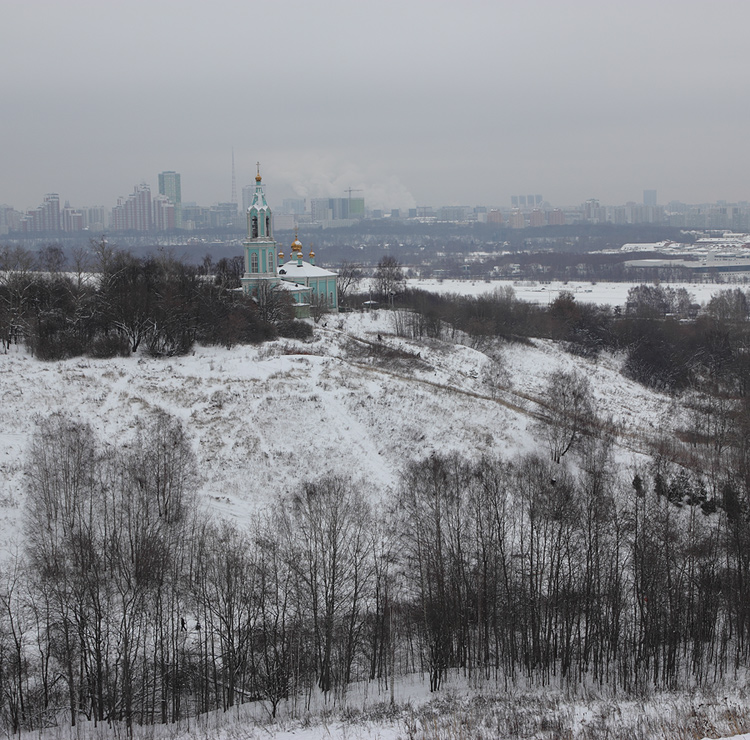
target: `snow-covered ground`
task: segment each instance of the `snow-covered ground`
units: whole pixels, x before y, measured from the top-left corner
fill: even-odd
[[[106,444],[127,445],[138,418],[153,408],[162,408],[182,419],[193,441],[203,475],[202,498],[212,512],[244,520],[281,493],[307,481],[333,472],[363,480],[375,500],[395,486],[404,463],[433,451],[510,456],[543,449],[537,420],[548,374],[557,368],[582,370],[591,380],[601,415],[623,425],[631,435],[620,453],[626,459],[642,447],[638,439],[675,424],[673,401],[621,377],[619,357],[605,356],[594,362],[566,354],[550,341],[536,341],[533,346],[510,344],[485,346],[482,351],[458,344],[411,342],[393,335],[393,315],[387,311],[336,316],[315,328],[314,342],[304,343],[281,340],[263,345],[227,349],[198,347],[190,356],[159,360],[143,356],[102,360],[80,358],[50,363],[38,362],[16,346],[0,358],[3,416],[0,443],[0,547],[8,548],[18,536],[23,492],[23,459],[36,417],[58,411],[89,422]]]
[[[217,711],[181,720],[179,724],[134,727],[134,740],[370,740],[517,740],[549,740],[560,737],[584,740],[597,738],[655,740],[670,738],[696,738],[724,740],[750,740],[750,734],[718,736],[747,723],[748,712],[742,691],[725,695],[664,693],[635,699],[619,698],[585,691],[573,696],[557,687],[504,687],[453,676],[439,694],[431,696],[419,674],[396,681],[393,706],[390,702],[390,692],[373,682],[352,686],[344,702],[323,702],[313,695],[309,708],[300,705],[293,711],[282,703],[278,716],[272,721],[261,701],[237,705],[226,712]],[[33,739],[52,740],[105,740],[125,734],[123,728],[94,727],[85,722],[72,729],[64,727],[33,734]]]
[[[552,302],[563,291],[571,291],[579,302],[593,303],[614,306],[624,306],[629,289],[642,283],[634,282],[571,282],[554,281],[546,282],[528,281],[496,280],[490,281],[413,279],[408,281],[409,287],[442,294],[451,293],[463,295],[480,295],[493,292],[508,286],[512,287],[518,299],[532,303],[546,305]],[[716,292],[739,286],[731,284],[692,283],[664,283],[668,287],[674,289],[684,288],[694,295],[696,303],[705,304]]]
[[[620,373],[621,357],[603,356],[596,362],[567,354],[549,340],[530,344],[490,344],[479,349],[445,342],[413,342],[395,336],[393,314],[387,310],[331,317],[316,327],[312,343],[284,340],[230,349],[197,347],[190,356],[161,360],[140,356],[107,360],[79,359],[42,364],[16,346],[0,358],[0,389],[3,401],[0,434],[0,549],[10,550],[20,538],[24,492],[23,463],[35,418],[59,411],[92,424],[100,439],[111,445],[128,445],[138,419],[157,407],[181,418],[194,445],[202,473],[201,496],[208,511],[246,521],[278,495],[318,476],[337,473],[363,480],[375,500],[397,485],[403,463],[434,451],[511,456],[544,449],[537,418],[544,412],[544,386],[551,370],[578,369],[590,379],[601,416],[610,417],[626,432],[615,453],[623,464],[636,459],[655,430],[673,431],[680,422],[674,400],[626,380]],[[337,718],[281,723],[273,727],[237,726],[194,727],[186,736],[197,736],[288,739],[429,737],[413,732],[410,715],[352,722]],[[402,707],[428,703],[424,681],[404,679],[396,698]],[[607,700],[593,708],[570,708],[576,722],[606,710]],[[369,704],[388,701],[370,687]],[[363,707],[367,701],[353,692],[349,705]],[[168,736],[181,737],[173,727]]]

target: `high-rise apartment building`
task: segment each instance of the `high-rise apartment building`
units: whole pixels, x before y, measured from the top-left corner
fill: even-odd
[[[365,216],[365,202],[364,198],[347,198],[348,219],[363,219]]]
[[[172,171],[164,171],[158,175],[158,184],[159,194],[168,198],[174,206],[174,228],[182,228],[181,185],[181,177],[179,173]]]
[[[238,213],[237,204],[232,202],[225,202],[212,205],[209,210],[210,224],[211,228],[224,228],[237,225],[241,221],[238,221]]]
[[[657,206],[657,190],[643,190],[643,204],[646,206]]]
[[[535,208],[529,213],[529,223],[530,227],[541,227],[546,225],[546,217],[544,212],[541,209]]]
[[[0,205],[0,235],[8,234],[12,230],[20,230],[23,215],[10,206],[6,205]]]
[[[72,208],[67,201],[62,212],[62,230],[66,232],[75,232],[82,231],[85,226],[85,219],[83,211],[79,209]]]
[[[319,198],[310,200],[312,221],[319,222],[332,220],[353,219],[360,219],[365,217],[365,205],[364,198]]]
[[[43,204],[37,208],[27,212],[26,216],[22,220],[21,227],[24,232],[57,232],[61,230],[61,220],[59,194],[54,193],[45,195]]]
[[[103,231],[107,229],[109,225],[108,213],[108,209],[103,206],[96,206],[94,207],[89,207],[86,212],[87,216],[87,221],[86,226],[92,231]]]
[[[153,224],[152,203],[150,187],[143,183],[134,188],[134,192],[126,199],[118,198],[118,204],[113,208],[111,224],[113,230],[150,231]]]
[[[59,231],[61,227],[60,210],[60,200],[58,194],[54,193],[45,196],[43,205],[45,222],[43,230],[48,231]]]
[[[509,220],[509,226],[514,229],[521,229],[525,228],[525,218],[523,212],[518,209],[516,209],[511,212]]]
[[[330,199],[326,198],[315,198],[310,201],[312,221],[320,223],[324,221],[333,220],[333,215],[330,205]]]
[[[153,223],[152,202],[150,186],[142,182],[134,191],[133,195],[129,199],[132,214],[131,218],[132,228],[138,231],[147,231],[151,230]]]
[[[152,200],[153,222],[155,230],[162,231],[167,231],[175,228],[175,219],[177,207],[166,195],[158,194]]]
[[[282,207],[282,213],[296,215],[300,215],[305,213],[306,205],[305,199],[295,198],[287,198],[283,200]]]
[[[543,202],[543,196],[540,194],[530,194],[526,195],[515,195],[511,196],[511,202],[512,208],[523,208],[527,207],[530,208],[539,207]]]

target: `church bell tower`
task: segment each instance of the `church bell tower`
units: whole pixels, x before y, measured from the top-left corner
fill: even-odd
[[[259,285],[263,282],[267,281],[273,284],[278,282],[276,259],[276,243],[272,236],[272,217],[271,210],[267,203],[258,164],[256,179],[256,187],[251,204],[247,211],[247,237],[243,244],[245,249],[245,273],[241,280],[244,292],[253,295],[257,295]]]

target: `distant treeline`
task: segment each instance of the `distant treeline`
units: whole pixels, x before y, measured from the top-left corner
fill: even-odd
[[[351,681],[372,680],[387,692],[396,676],[423,671],[432,690],[439,690],[449,671],[505,686],[515,681],[593,686],[638,696],[654,687],[679,689],[734,680],[750,660],[750,444],[750,405],[744,404],[723,449],[722,466],[697,476],[657,455],[644,469],[623,471],[613,462],[610,443],[592,426],[576,440],[576,472],[543,454],[509,459],[434,454],[405,464],[397,491],[373,492],[368,482],[332,476],[302,482],[246,527],[208,519],[196,502],[197,470],[189,438],[179,422],[160,410],[142,419],[129,446],[105,445],[86,424],[56,414],[40,422],[28,452],[24,552],[5,569],[0,594],[0,718],[8,734],[86,718],[99,723],[164,723],[249,701],[261,701],[272,716],[285,698],[305,707],[314,691],[341,698]],[[716,454],[716,440],[708,435],[695,444],[709,457]]]

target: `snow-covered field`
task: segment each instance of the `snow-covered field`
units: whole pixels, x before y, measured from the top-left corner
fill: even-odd
[[[532,303],[546,305],[552,302],[563,291],[571,291],[579,302],[593,303],[614,306],[624,306],[628,292],[631,288],[640,284],[636,282],[604,282],[552,281],[548,282],[499,280],[490,281],[413,279],[408,281],[409,287],[442,294],[481,295],[503,289],[508,286],[512,287],[517,299]],[[697,303],[703,304],[709,301],[711,296],[723,289],[738,287],[732,284],[725,285],[708,283],[664,283],[668,287],[674,289],[684,288],[694,296]]]

